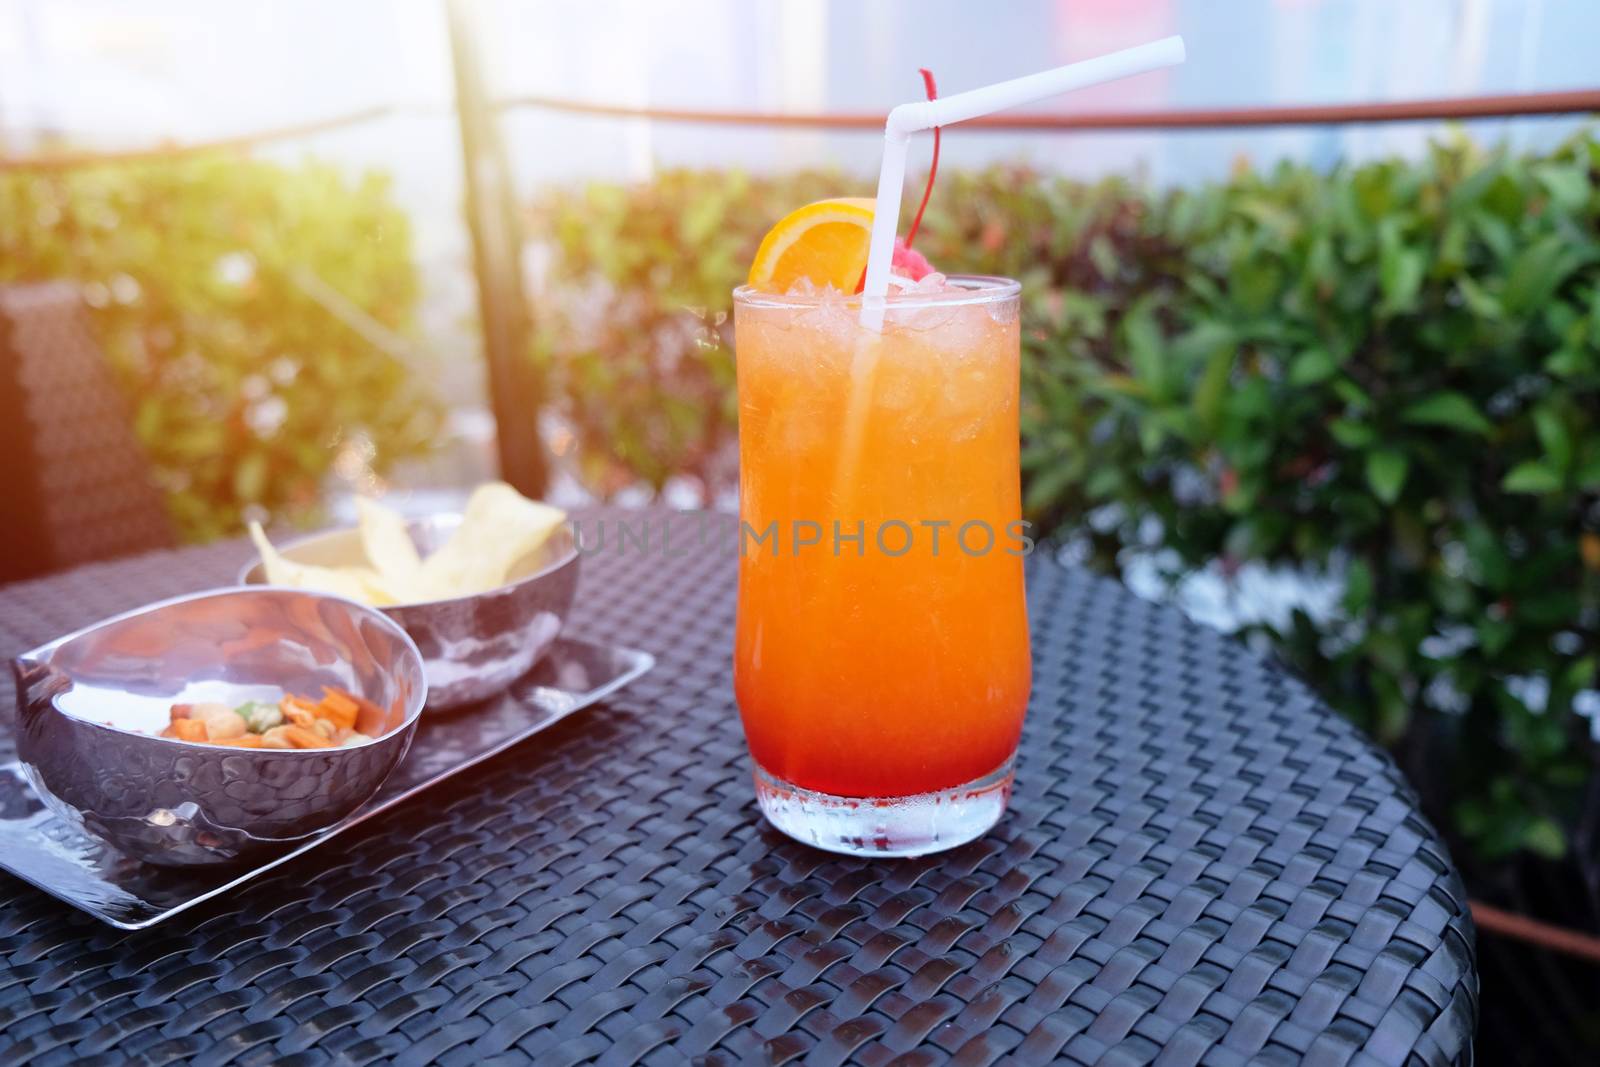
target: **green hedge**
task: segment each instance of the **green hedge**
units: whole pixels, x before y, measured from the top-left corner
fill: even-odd
[[[1344,585],[1336,617],[1254,624],[1252,631],[1335,705],[1389,744],[1429,794],[1449,796],[1452,826],[1482,856],[1563,852],[1595,757],[1573,697],[1595,686],[1600,618],[1600,142],[1582,137],[1544,156],[1514,157],[1450,138],[1416,161],[1385,161],[1323,173],[1289,164],[1198,189],[1153,194],[1116,180],[1088,186],[1011,167],[942,176],[920,246],[941,269],[1007,273],[1026,282],[1024,474],[1028,514],[1058,535],[1083,539],[1098,565],[1116,572],[1128,549],[1161,550],[1183,570],[1289,563]],[[535,202],[536,236],[555,244],[537,354],[555,381],[591,481],[602,490],[683,471],[715,489],[728,485],[725,445],[734,435],[728,299],[765,227],[791,207],[820,196],[864,192],[862,182],[820,173],[761,180],[738,174],[672,171],[648,185],[547,192]]]
[[[354,334],[296,285],[294,271],[309,272],[387,327],[403,330],[411,321],[418,294],[408,220],[393,202],[386,179],[370,175],[351,183],[329,166],[311,165],[292,169],[254,160],[219,156],[41,174],[0,174],[0,282],[68,279],[82,283],[97,336],[129,392],[136,426],[183,537],[199,540],[238,531],[245,511],[288,516],[316,508],[324,479],[341,447],[350,442],[370,453],[378,469],[428,446],[437,418],[437,406],[407,370]]]

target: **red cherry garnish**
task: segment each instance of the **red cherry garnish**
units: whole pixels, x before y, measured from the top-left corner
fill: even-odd
[[[913,281],[920,281],[928,274],[933,273],[934,269],[927,259],[919,252],[909,247],[905,241],[897,237],[892,262],[892,272],[908,277]]]

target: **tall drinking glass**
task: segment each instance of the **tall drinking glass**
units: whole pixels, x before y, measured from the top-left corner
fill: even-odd
[[[734,291],[740,438],[740,561],[735,663],[736,694],[754,763],[758,802],[769,821],[794,838],[829,850],[875,855],[915,855],[953,847],[985,833],[1004,813],[1031,679],[1022,558],[1027,548],[1019,491],[1019,285],[1001,278],[957,277],[944,290],[890,295],[881,329],[861,322],[860,297],[771,295],[745,287]]]

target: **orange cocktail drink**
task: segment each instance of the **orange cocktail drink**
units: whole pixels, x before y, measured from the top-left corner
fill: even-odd
[[[888,297],[881,326],[862,323],[860,297],[769,294],[746,288],[735,292],[740,445],[741,539],[734,682],[764,811],[780,828],[811,843],[847,851],[910,854],[948,847],[983,833],[1003,811],[1030,686],[1029,644],[1023,585],[1024,528],[1020,510],[1018,401],[1020,336],[1016,282],[974,278]]]

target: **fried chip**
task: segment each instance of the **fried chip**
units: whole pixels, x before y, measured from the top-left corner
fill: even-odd
[[[264,571],[269,584],[326,592],[373,606],[385,606],[398,602],[384,586],[378,574],[369,568],[357,567],[333,568],[300,563],[281,556],[266,537],[259,523],[251,521],[248,532],[261,557]]]
[[[562,510],[524,498],[508,484],[496,482],[478,486],[469,499],[459,526],[445,544],[424,559],[420,558],[401,515],[372,500],[357,499],[360,541],[369,566],[328,567],[302,563],[284,557],[271,545],[258,523],[249,523],[250,536],[258,549],[268,583],[327,592],[378,607],[472,595],[507,584],[527,560],[540,550],[567,518]]]
[[[359,531],[364,553],[386,589],[399,600],[409,599],[416,583],[421,559],[406,527],[406,521],[400,514],[370,499],[358,498]]]
[[[479,486],[469,499],[460,525],[445,545],[422,561],[417,590],[431,599],[464,596],[492,589],[509,581],[516,567],[543,546],[566,519],[563,510],[526,499],[508,484],[496,482]]]

